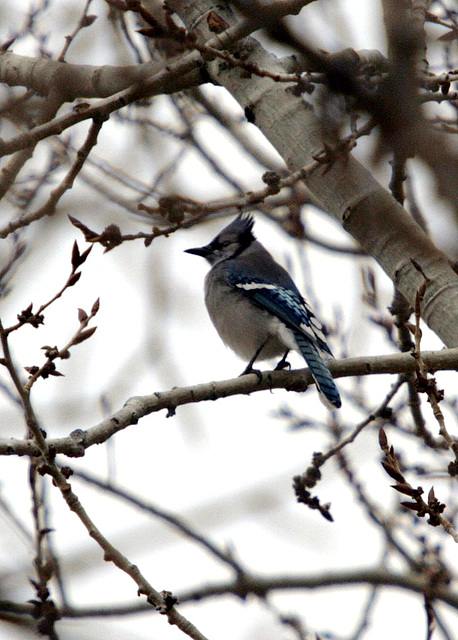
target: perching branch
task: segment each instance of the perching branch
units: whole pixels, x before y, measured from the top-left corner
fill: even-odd
[[[166,409],[169,417],[173,416],[179,406],[239,395],[245,395],[266,390],[283,389],[288,391],[303,392],[313,381],[308,369],[292,371],[270,371],[262,373],[261,379],[255,374],[249,374],[233,379],[211,382],[193,386],[178,388],[145,396],[131,397],[124,406],[109,418],[86,430],[78,429],[66,437],[46,440],[55,453],[62,453],[71,457],[79,457],[84,455],[86,449],[93,445],[105,442],[114,434],[134,424],[147,415]],[[411,354],[395,354],[384,356],[348,359],[328,362],[329,369],[335,378],[385,374],[396,374],[414,371],[416,364]],[[431,370],[458,370],[458,348],[434,352],[424,352],[423,357],[426,364]],[[0,441],[0,455],[41,455],[38,447],[29,440],[12,439]]]

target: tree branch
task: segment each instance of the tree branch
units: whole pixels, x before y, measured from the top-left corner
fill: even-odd
[[[398,588],[424,595],[425,589],[434,598],[441,601],[454,609],[458,609],[458,593],[442,585],[431,585],[424,573],[420,574],[410,571],[403,573],[382,569],[359,569],[354,571],[338,571],[313,575],[275,576],[244,576],[243,582],[237,581],[223,582],[189,590],[179,594],[180,603],[206,600],[231,594],[242,599],[251,594],[262,598],[273,592],[324,589],[330,587],[349,585],[370,585],[389,588]],[[151,611],[150,607],[142,602],[126,605],[76,608],[67,606],[61,609],[62,617],[77,618],[124,615]],[[32,605],[0,600],[0,610],[18,614],[32,614]]]
[[[56,85],[60,89],[63,101],[71,102],[78,98],[105,98],[124,90],[135,84],[145,82],[162,69],[164,65],[157,62],[120,66],[99,66],[72,64],[48,59],[23,56],[9,51],[0,53],[0,81],[10,86],[21,86],[34,91],[39,95],[46,96]]]
[[[62,453],[71,457],[81,457],[91,445],[104,443],[114,434],[131,425],[137,424],[141,417],[166,409],[169,416],[173,416],[178,406],[205,401],[211,401],[236,395],[247,395],[261,391],[277,389],[300,392],[305,390],[313,381],[308,368],[294,371],[264,371],[260,380],[256,374],[250,374],[227,380],[211,382],[154,393],[150,395],[130,398],[121,409],[116,412],[109,418],[86,430],[77,429],[67,437],[46,440],[48,447],[55,453]],[[389,374],[396,374],[414,371],[416,364],[411,354],[393,354],[383,356],[355,358],[329,362],[328,366],[335,378],[370,375]],[[458,348],[424,353],[423,358],[428,369],[433,371],[446,370],[458,370]],[[0,455],[40,455],[40,450],[31,440],[0,440]]]

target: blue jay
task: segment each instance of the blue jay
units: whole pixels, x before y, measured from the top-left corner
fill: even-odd
[[[254,372],[253,365],[258,358],[262,360],[283,356],[276,369],[287,367],[286,356],[291,349],[302,354],[311,372],[323,403],[331,410],[341,406],[340,396],[330,372],[320,354],[332,355],[316,317],[287,272],[256,239],[252,230],[254,223],[252,216],[241,214],[227,226],[206,246],[186,250],[185,252],[203,257],[210,263],[211,268],[205,279],[205,302],[211,319],[221,339],[241,358],[250,361],[243,373]]]

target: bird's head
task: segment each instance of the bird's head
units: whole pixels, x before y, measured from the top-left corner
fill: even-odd
[[[185,250],[188,253],[204,257],[212,266],[225,260],[233,258],[239,255],[249,247],[255,240],[252,230],[254,223],[252,216],[243,214],[240,214],[237,218],[223,229],[209,244],[202,247]]]

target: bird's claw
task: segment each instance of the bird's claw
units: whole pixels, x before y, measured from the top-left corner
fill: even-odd
[[[262,380],[262,373],[259,369],[255,369],[251,366],[247,366],[243,372],[238,376],[241,377],[248,374],[254,374],[258,377],[258,381],[261,382]]]
[[[281,359],[277,364],[274,370],[277,371],[282,370],[286,368],[291,369],[291,365],[290,364],[286,359],[287,355],[288,355],[289,351],[286,351],[286,352]]]

